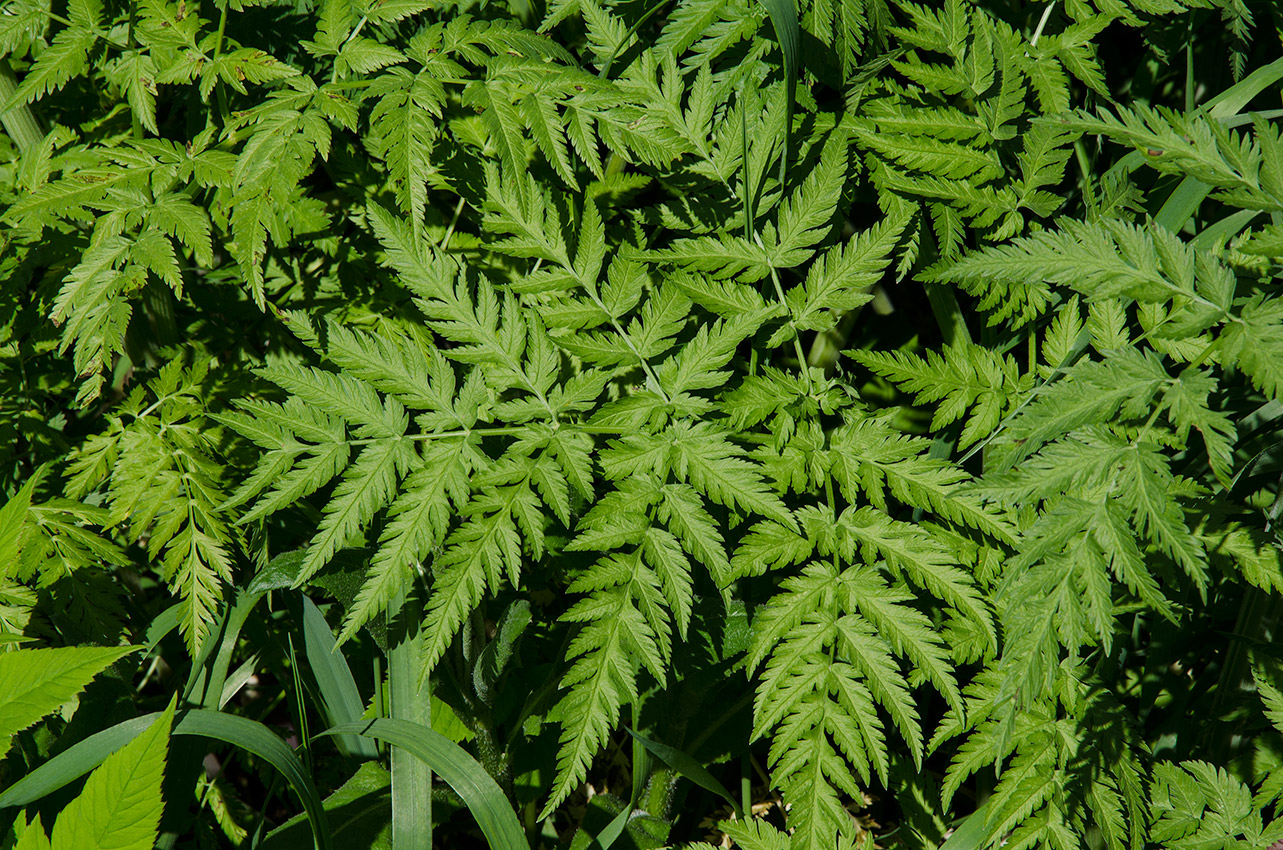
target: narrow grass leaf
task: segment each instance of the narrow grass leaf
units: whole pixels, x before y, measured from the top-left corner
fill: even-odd
[[[634,809],[631,805],[626,805],[594,839],[594,843],[590,843],[589,848],[596,846],[603,850],[608,850],[622,834]]]
[[[173,733],[198,735],[222,741],[261,758],[282,774],[300,799],[311,821],[319,849],[328,850],[332,847],[331,837],[321,798],[311,778],[304,770],[301,761],[283,740],[263,724],[246,718],[219,712],[203,710],[195,710],[184,713]]]
[[[979,807],[956,827],[945,842],[940,846],[939,850],[977,850],[988,845],[989,829],[987,823],[987,803]]]
[[[339,789],[325,799],[324,806],[333,827],[334,844],[346,850],[391,850],[390,799],[390,775],[384,767],[375,762],[364,762]],[[266,836],[258,850],[312,850],[311,830],[304,814],[298,814]]]
[[[530,850],[524,832],[502,791],[481,765],[464,750],[438,733],[420,725],[393,719],[377,719],[369,722],[347,724],[324,731],[326,735],[355,733],[364,735],[404,749],[423,761],[460,795],[475,819],[492,850]]]
[[[786,107],[779,177],[781,185],[785,184],[789,156],[792,121],[795,105],[801,40],[797,9],[794,0],[758,0],[770,18],[783,56],[786,91]]]
[[[38,767],[0,793],[0,808],[24,806],[58,790],[91,771],[110,755],[141,734],[159,715],[155,713],[124,721],[82,740]]]
[[[209,710],[191,710],[182,713],[173,729],[173,735],[191,735],[215,739],[235,746],[261,758],[281,773],[299,797],[312,823],[318,846],[323,850],[330,850],[332,843],[321,800],[313,782],[290,747],[266,726],[250,719]],[[45,763],[0,794],[0,808],[25,805],[58,790],[94,769],[110,756],[136,738],[162,715],[158,712],[127,720],[87,738]]]
[[[1258,94],[1283,79],[1283,59],[1279,59],[1259,69],[1208,101],[1203,107],[1212,118],[1221,119],[1237,114]]]
[[[159,643],[178,626],[184,607],[182,603],[175,603],[156,616],[148,626],[144,635],[144,656],[150,655]]]
[[[324,616],[308,596],[302,594],[303,626],[307,660],[315,678],[323,701],[333,724],[353,722],[361,717],[364,707],[354,678],[342,654],[336,651],[336,641]],[[377,757],[377,752],[372,742],[355,735],[345,735],[338,738],[340,748],[347,754],[369,759]]]
[[[414,626],[418,619],[413,609],[406,609],[406,594],[398,592],[389,606],[388,621],[400,618],[410,631],[389,647],[389,688],[391,717],[414,728],[431,728],[432,720],[430,682],[420,676],[421,636]],[[432,765],[400,745],[394,745],[391,755],[392,777],[392,850],[411,850],[432,846],[432,822],[431,811]]]
[[[1180,233],[1190,219],[1194,216],[1202,202],[1211,191],[1211,186],[1189,175],[1181,182],[1164,203],[1153,221],[1174,233]]]
[[[686,753],[675,748],[650,739],[628,727],[624,729],[648,751],[658,759],[697,785],[727,800],[739,818],[744,818],[744,813],[734,795],[696,760]]]

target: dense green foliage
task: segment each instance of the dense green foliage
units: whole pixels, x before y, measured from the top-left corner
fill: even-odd
[[[1283,838],[1283,658],[1274,647],[1283,582],[1276,522],[1283,507],[1283,135],[1283,11],[1269,0],[981,0],[754,0],[438,2],[411,0],[7,0],[0,7],[0,847],[554,847],[836,848],[1263,848]]]

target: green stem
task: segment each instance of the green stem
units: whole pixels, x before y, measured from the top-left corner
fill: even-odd
[[[765,247],[755,227],[753,204],[752,205],[753,188],[750,184],[750,176],[748,156],[747,104],[740,103],[741,120],[742,152],[741,159],[745,238],[753,240],[765,252]],[[807,357],[803,349],[800,335],[788,306],[777,269],[772,265],[770,269],[771,279],[778,301],[790,313],[789,324],[793,329],[793,344],[799,369],[802,373],[807,395],[811,394],[813,390]],[[781,187],[783,187],[783,180],[781,175]]]
[[[776,268],[772,265],[770,269],[770,275],[778,301],[790,313],[789,324],[793,329],[793,344],[799,369],[802,373],[806,392],[809,396],[813,391],[813,387],[809,367],[809,362],[803,349],[800,334],[792,316]],[[754,237],[758,245],[765,250],[759,235],[754,231]]]
[[[14,107],[0,115],[0,123],[17,147],[20,155],[25,155],[43,140],[44,134],[28,105],[23,104]],[[0,58],[0,104],[9,101],[17,91],[18,83],[15,75],[7,60]]]
[[[1096,205],[1096,197],[1093,173],[1093,167],[1085,146],[1080,138],[1074,141],[1074,155],[1080,171],[1080,177],[1079,184],[1085,206],[1088,211],[1095,209]]]
[[[970,343],[972,339],[965,321],[965,317],[952,289],[937,283],[926,283],[925,288],[929,303],[941,331],[942,337],[946,345],[955,345],[961,343]]]
[[[340,55],[344,48],[356,38],[368,20],[367,16],[362,15],[357,24],[349,35],[339,49]],[[339,70],[338,62],[336,57],[332,73],[331,84],[337,84],[338,80]]]
[[[952,289],[944,285],[936,283],[924,283],[924,289],[933,315],[941,332],[941,336],[946,345],[973,342],[965,320],[965,315],[958,302]],[[923,245],[913,271],[930,266],[940,257],[939,247],[930,228],[923,228]]]
[[[1185,98],[1185,112],[1188,114],[1193,112],[1195,107],[1195,83],[1193,42],[1193,22],[1194,14],[1191,10],[1189,14],[1189,31],[1185,45],[1186,59]]]
[[[464,204],[464,198],[460,196],[457,203],[450,223],[447,231],[440,245],[440,250],[444,252],[448,250],[453,235],[460,217]]]
[[[213,56],[216,57],[220,56],[223,47],[228,16],[228,4],[230,0],[224,0],[220,9],[220,16],[213,51]]]
[[[638,740],[631,737],[631,773],[630,808],[635,808],[641,799],[643,790],[650,771],[650,754]],[[640,700],[634,700],[631,709],[631,723],[633,730],[640,734]]]
[[[668,0],[660,0],[647,11],[643,15],[625,34],[620,43],[621,46],[629,41],[649,19],[667,4]],[[620,51],[620,46],[616,46],[607,58],[598,73],[599,79],[605,79],[612,64]]]
[[[1051,11],[1054,7],[1054,3],[1048,3],[1044,10],[1036,29],[1030,41],[1030,46],[1034,47],[1040,38],[1049,19]]]
[[[226,127],[231,116],[230,107],[223,80],[219,79],[215,83],[214,90],[217,107],[219,126]],[[228,11],[230,0],[224,0],[220,5],[220,15],[213,48],[213,56],[216,58],[220,56],[225,42],[225,33],[228,17]],[[207,117],[207,121],[213,121],[212,113]]]
[[[137,0],[130,0],[126,37],[126,48],[132,49],[137,47],[136,35],[137,7]]]
[[[372,675],[374,686],[372,702],[373,715],[377,718],[387,718],[387,709],[384,702],[383,658],[376,652],[372,659]],[[381,758],[384,754],[385,746],[383,742],[376,740],[375,747]]]

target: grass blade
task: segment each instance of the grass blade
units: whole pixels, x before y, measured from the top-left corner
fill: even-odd
[[[303,769],[302,763],[286,743],[265,725],[247,718],[220,712],[204,710],[194,710],[185,713],[176,726],[173,734],[199,735],[228,743],[263,759],[283,775],[299,797],[312,824],[317,846],[323,850],[331,849],[330,833],[321,798],[310,777]]]
[[[385,768],[375,762],[364,762],[349,779],[323,802],[332,826],[334,844],[346,850],[386,850],[390,842],[390,777]],[[259,850],[308,850],[311,846],[310,830],[305,815],[300,813],[269,833],[259,846]]]
[[[159,643],[170,633],[177,628],[183,607],[182,603],[175,603],[156,616],[147,627],[144,636],[145,643],[143,657],[149,656]]]
[[[1263,211],[1247,209],[1235,212],[1214,223],[1202,228],[1198,234],[1189,241],[1190,246],[1199,250],[1210,250],[1215,243],[1222,239],[1227,241],[1242,232]]]
[[[946,345],[954,345],[972,342],[972,338],[966,323],[965,315],[958,302],[953,289],[943,284],[929,282],[925,284],[925,289],[931,309],[941,331],[942,337]]]
[[[506,797],[496,783],[474,758],[459,746],[425,726],[394,719],[377,719],[364,723],[348,724],[328,730],[320,734],[356,733],[380,740],[406,751],[425,763],[459,794],[476,820],[492,850],[530,850],[521,826]]]
[[[217,710],[231,666],[232,657],[239,642],[240,632],[253,609],[261,598],[263,594],[255,594],[240,590],[236,590],[221,633],[217,651],[212,665],[209,669],[209,680],[199,701],[206,709]]]
[[[29,105],[20,105],[0,114],[0,122],[22,155],[31,150],[43,140],[44,135]],[[16,78],[7,58],[0,58],[0,105],[12,98],[18,87]]]
[[[589,847],[597,846],[602,850],[608,850],[624,831],[632,814],[636,809],[647,777],[650,771],[650,758],[638,735],[634,735],[632,759],[632,780],[629,799],[626,805],[594,839],[595,844],[590,843]],[[636,726],[639,721],[639,704],[635,701],[632,706],[632,725]]]
[[[184,702],[196,702],[211,710],[221,708],[221,699],[241,630],[249,615],[262,597],[269,592],[291,587],[302,564],[304,551],[296,550],[275,557],[253,578],[247,587],[235,589],[226,614],[220,626],[216,645],[212,633],[193,667],[192,673],[184,692]],[[165,611],[157,620],[167,615]]]
[[[173,730],[173,735],[191,735],[215,739],[244,750],[265,760],[282,774],[298,795],[312,824],[317,845],[322,850],[331,850],[330,835],[320,796],[298,758],[284,741],[263,724],[246,718],[209,710],[190,710],[182,713]],[[82,741],[45,763],[0,794],[0,808],[26,805],[61,788],[89,772],[148,728],[162,713],[154,712],[113,726]]]
[[[685,752],[650,739],[629,728],[624,728],[632,737],[654,756],[684,777],[703,788],[726,799],[730,804],[738,817],[742,819],[744,814],[739,802],[724,785],[715,778],[697,761]]]
[[[361,718],[364,708],[355,680],[342,654],[336,651],[336,643],[333,633],[323,615],[309,597],[302,595],[302,616],[306,656],[332,725],[353,722]],[[346,754],[368,759],[377,758],[377,753],[372,742],[355,735],[345,735],[338,738],[339,746]]]
[[[1237,83],[1202,105],[1211,118],[1221,119],[1234,115],[1241,111],[1255,96],[1283,78],[1283,59],[1279,59],[1255,71]]]
[[[1154,221],[1174,233],[1179,234],[1189,220],[1194,216],[1202,202],[1211,191],[1211,186],[1190,176],[1185,178],[1171,194],[1155,217]]]
[[[626,805],[594,839],[595,844],[589,844],[590,848],[595,846],[603,850],[608,850],[623,832],[627,825],[628,820],[634,810],[633,805]]]
[[[987,823],[987,804],[981,806],[963,820],[938,850],[978,850],[988,844],[989,830]]]
[[[224,685],[219,701],[218,707],[220,711],[240,690],[246,686],[255,675],[262,658],[261,653],[256,652],[229,675]]]
[[[421,639],[417,626],[419,618],[413,608],[407,606],[405,594],[399,591],[388,607],[388,623],[399,621],[404,625],[404,632],[398,641],[389,636],[389,684],[391,717],[414,728],[431,729],[431,689],[428,680],[421,681],[419,663]],[[391,755],[392,777],[392,850],[418,850],[432,847],[431,789],[433,764],[392,741],[394,745]]]
[[[88,737],[38,767],[0,793],[0,808],[26,805],[56,791],[91,771],[110,755],[142,733],[160,714],[154,713],[123,722]]]
[[[795,104],[800,52],[800,30],[796,5],[793,0],[758,0],[771,20],[783,57],[786,91],[786,111],[779,179],[782,187],[785,183],[790,146],[791,125]]]

